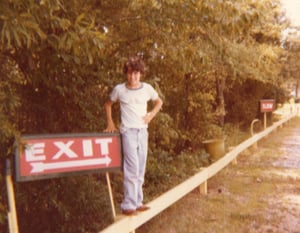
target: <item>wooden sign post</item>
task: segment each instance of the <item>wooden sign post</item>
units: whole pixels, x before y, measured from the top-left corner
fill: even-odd
[[[264,115],[264,129],[266,129],[267,125],[267,112],[273,112],[275,108],[275,103],[274,99],[264,99],[260,100],[260,109],[262,113],[263,111]]]
[[[13,185],[11,167],[10,160],[7,159],[6,162],[6,180],[7,188],[8,200],[9,210],[8,215],[9,231],[12,233],[18,233],[19,231],[18,227],[17,214],[15,202],[15,198]]]

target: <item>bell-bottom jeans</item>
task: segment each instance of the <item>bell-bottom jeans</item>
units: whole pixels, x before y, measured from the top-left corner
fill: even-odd
[[[124,196],[123,201],[121,204],[121,208],[124,210],[135,209],[143,205],[143,192],[142,188],[144,181],[147,157],[148,145],[148,132],[147,128],[127,128],[122,130],[121,129],[122,138],[123,160],[123,182]]]

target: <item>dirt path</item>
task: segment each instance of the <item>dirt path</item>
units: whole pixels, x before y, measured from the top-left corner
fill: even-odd
[[[249,150],[245,152],[238,157],[238,164],[229,166],[214,177],[208,181],[208,194],[204,196],[199,194],[198,190],[195,190],[177,203],[149,222],[135,231],[138,233],[300,233],[300,118],[296,118],[281,129],[259,143],[259,147],[256,151]]]

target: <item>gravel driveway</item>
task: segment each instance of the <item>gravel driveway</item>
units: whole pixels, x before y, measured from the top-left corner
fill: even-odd
[[[200,195],[199,190],[195,190],[191,193],[140,228],[135,231],[139,233],[256,233],[300,233],[300,116],[291,121],[278,131],[273,133],[258,143],[258,149],[254,150],[250,149],[239,155],[237,164],[229,166],[208,181],[208,195]]]

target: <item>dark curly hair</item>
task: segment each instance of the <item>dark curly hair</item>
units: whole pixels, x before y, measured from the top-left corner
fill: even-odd
[[[124,75],[128,73],[128,71],[132,72],[133,71],[138,71],[142,74],[144,74],[145,65],[144,64],[142,57],[138,56],[133,56],[135,57],[130,57],[124,65],[123,68]]]

